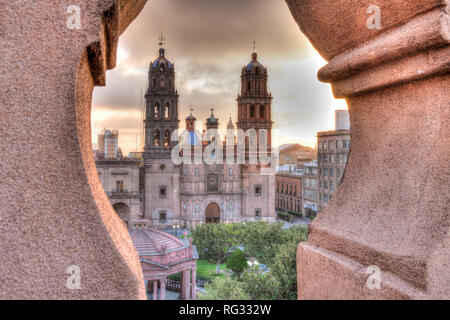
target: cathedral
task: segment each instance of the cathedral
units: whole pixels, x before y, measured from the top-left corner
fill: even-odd
[[[143,217],[156,227],[169,227],[177,224],[183,227],[191,228],[203,223],[258,221],[274,221],[276,216],[275,211],[275,176],[271,174],[261,174],[261,170],[266,164],[222,161],[212,162],[200,161],[176,163],[172,156],[180,152],[174,150],[180,142],[173,138],[173,134],[180,136],[181,143],[189,145],[192,149],[205,150],[207,143],[203,142],[202,134],[195,130],[197,120],[192,111],[180,125],[179,116],[178,95],[175,78],[175,65],[165,55],[165,50],[161,46],[157,59],[150,63],[148,89],[145,95],[146,105],[145,126],[144,169]],[[257,53],[253,53],[251,61],[241,69],[241,91],[237,98],[237,118],[236,127],[231,118],[227,125],[227,137],[236,143],[235,128],[245,131],[251,129],[258,133],[263,128],[266,133],[265,139],[270,151],[271,141],[271,103],[272,97],[267,88],[268,75],[267,70],[257,59]],[[219,128],[219,120],[212,112],[205,122],[206,128],[213,132]],[[225,151],[216,157],[225,157]],[[258,134],[257,143],[261,142]],[[246,152],[247,158],[249,153],[247,147]]]

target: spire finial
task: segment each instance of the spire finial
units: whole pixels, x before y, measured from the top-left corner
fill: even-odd
[[[253,52],[256,52],[256,46],[257,42],[255,40],[251,43],[253,43]]]
[[[209,109],[211,110],[211,114],[213,114],[215,109],[213,108]]]
[[[159,46],[162,48],[165,43],[165,42],[167,39],[168,38],[164,37],[162,31],[161,34],[159,38],[158,37],[159,41]]]

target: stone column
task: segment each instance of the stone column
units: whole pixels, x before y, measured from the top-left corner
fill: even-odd
[[[153,280],[153,300],[158,300],[158,280]]]
[[[185,291],[185,300],[189,300],[191,299],[190,290],[191,286],[190,281],[190,269],[189,269],[184,273],[186,273],[186,277],[185,284],[186,282]]]
[[[192,269],[192,276],[191,293],[191,298],[192,300],[196,300],[196,269]]]
[[[38,7],[31,1],[16,2],[2,1],[1,28],[2,47],[0,65],[0,175],[2,183],[0,201],[0,219],[2,223],[0,242],[10,244],[0,246],[0,256],[5,257],[0,264],[0,276],[2,280],[1,299],[145,299],[146,295],[142,272],[138,257],[126,229],[113,209],[100,183],[92,154],[91,135],[91,103],[93,86],[105,84],[106,70],[115,67],[118,37],[145,6],[146,0],[79,0],[75,3],[81,10],[79,25],[70,25],[69,2],[59,2],[55,11],[55,1],[42,0]],[[81,290],[68,289],[65,284],[71,273],[81,275]],[[111,261],[115,262],[115,268],[109,268]],[[110,270],[100,274],[97,270]],[[73,248],[68,255],[67,247]],[[45,269],[40,267],[46,261]],[[46,190],[39,193],[34,190]],[[50,44],[52,51],[47,51]]]
[[[166,281],[167,281],[166,279],[162,279],[161,281],[160,279],[160,300],[165,300],[166,298]]]
[[[181,283],[182,281],[181,286],[180,299],[183,300],[187,300],[186,290],[187,284],[186,276],[187,272],[188,271],[184,270],[182,272]]]
[[[301,29],[329,63],[319,71],[319,79],[332,84],[334,95],[338,98],[346,98],[349,105],[352,144],[347,166],[340,187],[326,208],[310,225],[308,243],[301,243],[297,252],[298,299],[450,299],[450,254],[448,199],[449,119],[450,104],[449,93],[450,89],[449,2],[444,0],[376,1],[377,6],[372,5],[373,1],[327,0],[287,0],[290,10]],[[379,16],[381,24],[376,25]]]

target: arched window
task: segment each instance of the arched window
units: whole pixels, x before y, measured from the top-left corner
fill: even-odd
[[[168,82],[169,86],[168,85],[169,89],[172,89],[172,82],[170,78],[169,80],[169,84]]]
[[[170,119],[170,105],[168,102],[165,107],[165,119]]]
[[[254,118],[255,116],[255,107],[256,106],[252,105],[250,107],[250,118]]]
[[[156,80],[157,79],[153,78],[152,87],[154,89],[156,89]]]
[[[159,130],[155,130],[154,135],[154,146],[160,146],[160,132]]]
[[[159,119],[160,113],[160,107],[159,103],[156,103],[154,106],[154,117],[155,119]]]
[[[260,118],[265,118],[265,108],[262,104],[260,107],[260,111],[259,112]]]
[[[165,132],[164,139],[164,146],[170,146],[170,139],[171,137],[170,130],[166,130]]]
[[[251,90],[251,83],[249,80],[247,83],[247,90],[249,94]]]

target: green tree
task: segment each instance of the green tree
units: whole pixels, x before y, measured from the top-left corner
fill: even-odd
[[[271,300],[276,299],[277,294],[276,293],[278,289],[278,284],[275,278],[269,273],[264,274],[258,270],[258,267],[251,267],[244,271],[241,278],[240,278],[244,292],[249,296],[250,300]]]
[[[239,249],[236,249],[227,260],[227,268],[230,269],[239,277],[243,271],[247,268],[247,259],[244,253]]]
[[[206,259],[212,263],[216,263],[216,274],[220,274],[220,264],[229,256],[230,252],[234,250],[238,244],[238,238],[235,234],[235,228],[234,224],[217,223],[219,224],[204,224],[199,226],[191,232],[200,257]]]
[[[242,287],[242,283],[236,280],[229,277],[223,278],[217,278],[213,280],[210,284],[206,284],[204,293],[199,294],[198,298],[201,300],[249,300],[249,296],[245,293]]]

